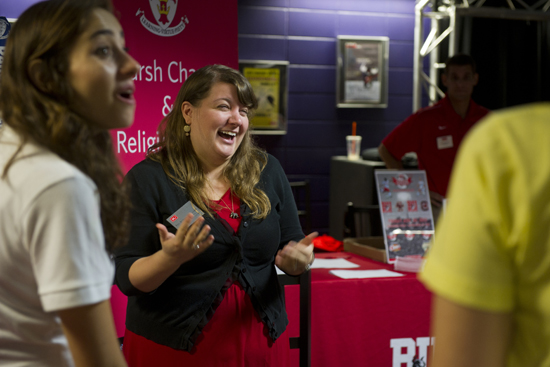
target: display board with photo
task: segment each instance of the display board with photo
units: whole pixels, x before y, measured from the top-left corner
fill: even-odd
[[[337,46],[337,58],[338,62],[337,75],[337,107],[378,107],[382,108],[387,106],[387,73],[388,51],[388,37],[373,37],[339,36]]]
[[[286,134],[287,128],[287,101],[288,97],[287,84],[288,74],[287,76],[288,61],[252,60],[239,60],[239,67],[240,70],[250,83],[258,100],[258,107],[254,112],[250,121],[252,128],[251,132],[254,134]]]
[[[406,171],[384,170],[376,170],[375,175],[379,202],[388,262],[395,262],[397,257],[423,257],[427,250],[434,234],[434,225],[426,174],[424,170]]]

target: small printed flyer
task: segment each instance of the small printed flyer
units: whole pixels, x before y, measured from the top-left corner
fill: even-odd
[[[276,68],[260,68],[244,67],[243,74],[249,81],[258,99],[258,107],[255,112],[251,122],[255,127],[270,128],[274,129],[279,127],[279,106],[280,70]]]
[[[425,171],[421,170],[410,171],[376,170],[375,175],[387,256],[388,262],[394,263],[397,257],[423,257],[428,248],[434,232],[433,216],[431,209],[429,193]]]

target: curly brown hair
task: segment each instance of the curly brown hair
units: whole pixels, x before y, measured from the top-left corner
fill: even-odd
[[[223,65],[209,65],[194,72],[183,84],[178,94],[172,110],[163,120],[159,128],[160,141],[148,149],[148,158],[160,162],[167,176],[177,185],[186,191],[190,199],[204,211],[210,213],[210,201],[206,195],[204,189],[207,181],[190,139],[186,138],[184,129],[185,121],[180,108],[184,102],[188,102],[195,106],[199,106],[202,100],[208,96],[213,85],[219,82],[227,83],[236,86],[239,102],[252,111],[257,108],[258,103],[251,86],[247,79],[238,71]],[[271,208],[269,197],[257,186],[262,171],[267,163],[267,154],[254,143],[249,130],[247,130],[240,145],[225,168],[223,174],[228,181],[233,192],[251,209],[253,217],[261,219],[267,216]]]
[[[0,109],[4,123],[12,128],[21,138],[22,144],[7,164],[2,174],[2,179],[6,178],[8,170],[18,156],[25,143],[31,141],[48,149],[76,167],[93,180],[99,191],[101,215],[107,250],[111,252],[115,247],[124,244],[129,227],[128,223],[129,203],[127,192],[121,183],[123,175],[113,149],[111,135],[107,130],[94,126],[71,110],[74,94],[67,76],[69,68],[69,53],[76,41],[87,25],[93,10],[99,8],[113,12],[112,3],[108,0],[51,0],[35,4],[24,12],[13,27],[7,40],[0,80]],[[43,86],[36,85],[30,74],[30,65],[41,60]]]

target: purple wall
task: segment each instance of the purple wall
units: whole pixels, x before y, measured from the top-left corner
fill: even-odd
[[[4,16],[8,18],[18,18],[21,13],[33,4],[38,2],[41,0],[0,0],[0,16]]]
[[[362,148],[377,147],[383,137],[412,112],[412,70],[413,64],[414,0],[239,0],[239,59],[276,60],[289,61],[289,83],[288,134],[283,136],[258,136],[258,143],[281,161],[290,180],[310,179],[312,187],[312,224],[314,229],[326,235],[329,225],[329,190],[330,158],[335,155],[345,155],[345,136],[351,133],[352,120],[357,122],[357,134],[363,136]],[[339,109],[335,108],[336,68],[336,39],[338,35],[383,36],[390,37],[388,89],[388,107],[384,109],[373,108]]]

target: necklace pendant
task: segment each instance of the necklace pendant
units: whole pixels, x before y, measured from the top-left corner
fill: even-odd
[[[230,213],[230,218],[235,219],[239,218],[239,215],[237,213],[233,212]]]

